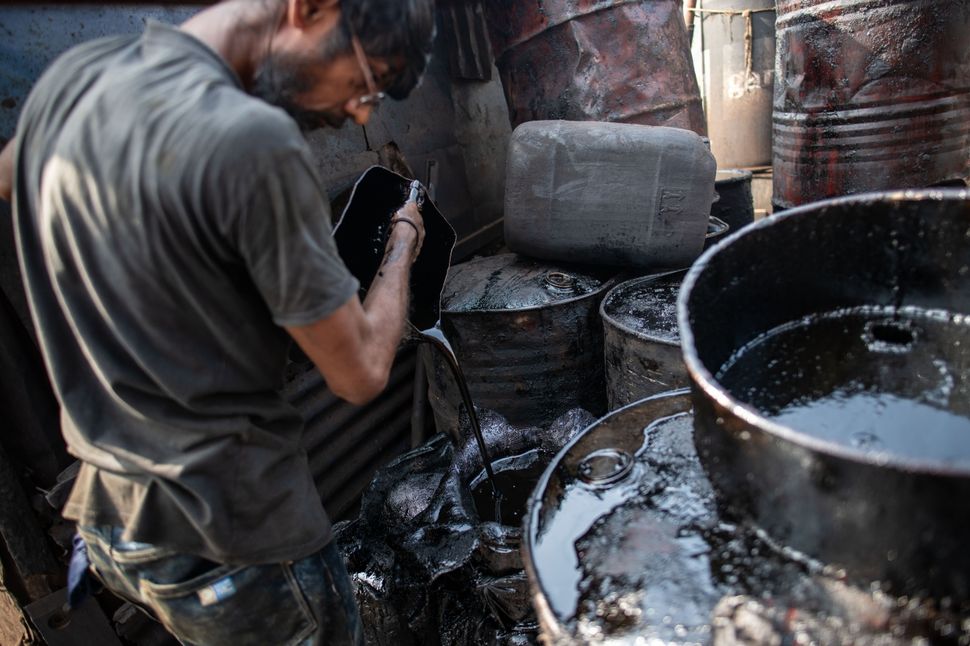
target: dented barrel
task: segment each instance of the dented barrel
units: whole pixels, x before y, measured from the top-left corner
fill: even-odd
[[[457,356],[476,407],[497,412],[516,426],[543,426],[572,408],[582,408],[597,415],[605,412],[602,330],[598,315],[598,303],[612,284],[613,271],[608,270],[549,264],[512,254],[503,254],[479,258],[454,266],[443,291],[441,326]],[[459,437],[460,396],[450,372],[437,353],[423,352],[429,369],[429,398],[439,430]]]
[[[776,75],[773,104],[773,151],[774,203],[783,209],[825,198],[876,190],[920,187],[961,182],[970,174],[970,66],[966,49],[970,38],[970,8],[961,0],[872,0],[864,2],[836,3],[819,0],[778,0],[777,5]]]
[[[679,0],[547,0],[543,2],[521,2],[517,0],[489,0],[484,6],[513,127],[530,120],[610,121],[686,128],[705,135],[706,129],[699,91],[692,64],[685,25]]]

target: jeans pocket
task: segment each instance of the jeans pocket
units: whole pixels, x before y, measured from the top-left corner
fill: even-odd
[[[203,644],[207,646],[264,646],[270,644],[298,644],[317,631],[317,623],[288,563],[270,564],[240,567],[224,566],[184,582],[165,584],[142,579],[140,583],[143,598],[169,630],[186,644]]]

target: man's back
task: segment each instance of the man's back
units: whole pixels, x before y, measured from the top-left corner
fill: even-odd
[[[246,95],[226,63],[202,43],[172,28],[151,24],[143,37],[96,41],[73,50],[53,65],[27,101],[18,133],[15,220],[24,276],[45,355],[62,406],[63,426],[70,450],[85,462],[65,514],[87,525],[124,525],[129,537],[206,556],[222,562],[252,562],[293,558],[315,551],[329,539],[329,524],[321,507],[299,441],[303,423],[279,395],[288,339],[279,326],[307,324],[329,314],[355,293],[357,284],[339,261],[330,239],[328,210],[305,143],[284,113]],[[193,528],[174,540],[165,530],[173,524]]]

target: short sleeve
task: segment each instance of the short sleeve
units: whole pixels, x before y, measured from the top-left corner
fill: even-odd
[[[272,160],[264,160],[248,191],[249,199],[241,205],[242,212],[235,223],[238,249],[256,287],[265,301],[277,326],[294,326],[310,324],[327,316],[346,303],[357,292],[359,285],[341,260],[333,239],[329,204],[307,152],[299,149],[276,151]]]

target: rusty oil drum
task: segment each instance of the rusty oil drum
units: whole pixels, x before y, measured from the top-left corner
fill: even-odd
[[[542,2],[521,2],[517,0],[489,0],[485,6],[492,41],[513,127],[530,120],[605,121],[677,127],[703,134],[707,133],[700,95],[691,59],[685,25],[679,0],[549,0]]]
[[[599,301],[612,285],[614,271],[546,263],[513,254],[501,254],[472,260],[453,267],[442,295],[441,327],[450,342],[465,375],[475,407],[499,413],[515,426],[543,426],[572,408],[583,408],[596,415],[606,412],[602,332],[598,314]],[[437,354],[422,348],[429,374],[429,398],[439,431],[461,436],[459,428],[460,396],[446,365]]]
[[[777,0],[776,65],[773,106],[773,201],[777,207],[787,208],[823,199],[868,191],[931,186],[965,180],[970,173],[970,63],[967,53],[970,40],[970,6],[964,0],[875,0],[839,3],[817,0]]]

